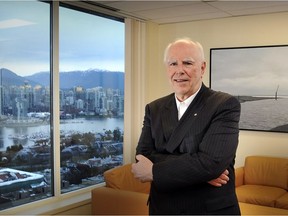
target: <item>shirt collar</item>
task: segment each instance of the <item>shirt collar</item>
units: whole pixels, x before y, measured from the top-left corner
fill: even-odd
[[[188,107],[192,102],[193,100],[196,96],[201,88],[201,85],[200,88],[192,95],[185,100],[181,102],[177,99],[176,94],[175,95],[175,99],[177,107],[177,109],[180,105],[180,103],[183,104]]]

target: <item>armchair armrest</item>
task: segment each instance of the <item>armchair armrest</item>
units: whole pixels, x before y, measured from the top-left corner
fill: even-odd
[[[127,164],[109,170],[105,172],[104,173],[104,178],[106,183],[106,187],[117,189],[126,190],[130,191],[146,193],[148,194],[150,191],[150,182],[143,183],[138,180],[134,178],[134,176],[131,171],[132,167],[132,164]]]

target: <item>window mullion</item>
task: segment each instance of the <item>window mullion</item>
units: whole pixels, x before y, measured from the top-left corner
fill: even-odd
[[[59,1],[53,1],[52,6],[52,19],[51,17],[52,25],[52,37],[51,41],[52,45],[51,55],[51,68],[52,66],[51,75],[51,84],[52,82],[51,88],[52,90],[51,95],[52,99],[51,101],[53,116],[52,128],[53,138],[53,161],[54,171],[53,169],[54,177],[54,194],[56,197],[61,195],[61,187],[60,164],[60,129],[59,124],[60,126],[59,101],[59,44]]]

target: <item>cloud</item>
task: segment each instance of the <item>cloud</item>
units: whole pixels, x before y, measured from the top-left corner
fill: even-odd
[[[287,60],[288,46],[276,46],[274,47],[260,47],[257,49],[227,49],[215,50],[212,60],[211,81],[211,87],[216,90],[220,90],[237,95],[273,95],[279,84],[279,95],[288,95],[288,64]]]
[[[35,23],[19,19],[10,19],[8,20],[0,21],[0,29],[12,28],[25,26],[30,25],[34,25]]]

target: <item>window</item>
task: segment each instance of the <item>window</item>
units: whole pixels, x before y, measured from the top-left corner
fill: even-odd
[[[1,118],[0,135],[0,209],[4,209],[24,203],[49,197],[53,195],[54,191],[52,187],[53,178],[50,171],[52,167],[51,161],[51,154],[52,144],[50,141],[50,79],[44,84],[32,80],[32,76],[42,75],[38,72],[46,71],[49,77],[50,59],[50,5],[46,3],[36,2],[25,2],[5,1],[0,3],[0,96],[1,96],[0,109]]]
[[[59,29],[60,45],[60,122],[61,136],[60,140],[61,158],[61,189],[62,193],[103,182],[103,172],[109,169],[122,164],[123,160],[124,91],[124,23],[85,12],[65,7],[60,7],[59,18],[60,24]]]
[[[0,8],[0,210],[6,209],[50,197],[59,194],[55,189],[56,180],[61,181],[61,194],[73,191],[103,182],[103,172],[108,169],[121,164],[123,156],[124,88],[124,25],[123,20],[100,16],[94,13],[73,8],[62,5],[59,9],[59,62],[60,73],[51,71],[51,52],[57,47],[52,47],[50,35],[54,30],[51,26],[51,3],[36,1],[0,1]],[[52,130],[53,116],[52,106],[56,102],[60,104],[60,125]],[[55,87],[60,92],[51,92],[55,88],[50,76],[59,76],[60,86]],[[60,172],[54,177],[54,160],[60,161],[59,168]],[[60,136],[60,143],[52,143],[55,130]],[[59,151],[60,159],[53,158],[53,151]],[[59,101],[54,101],[54,94],[60,94]]]

